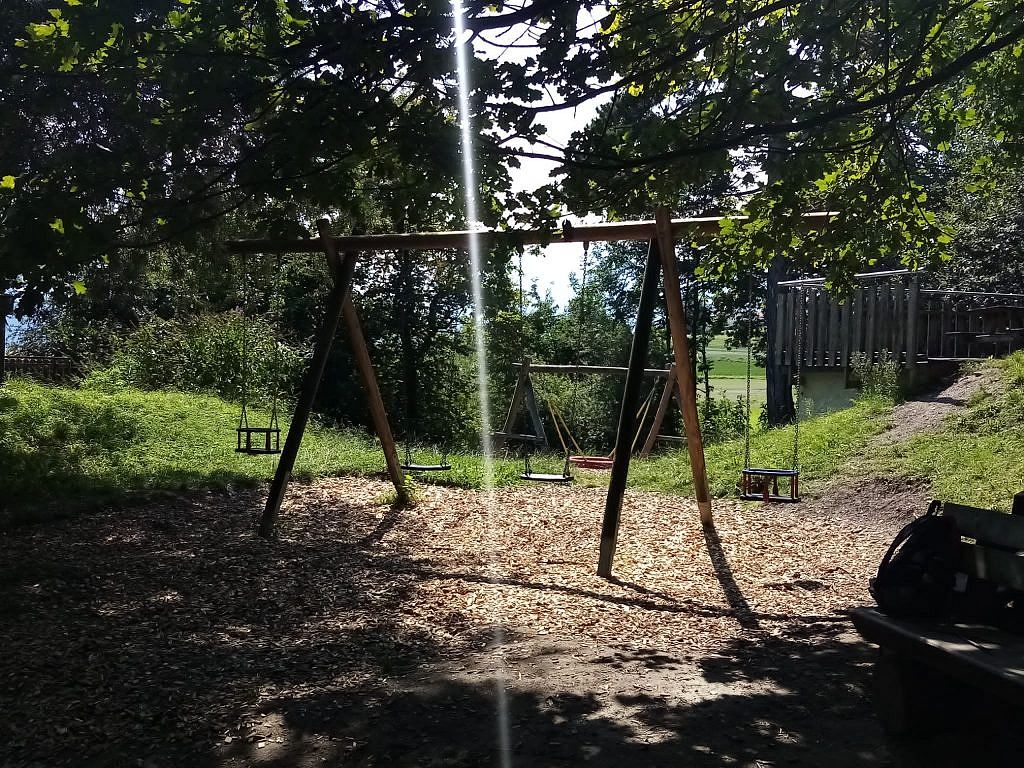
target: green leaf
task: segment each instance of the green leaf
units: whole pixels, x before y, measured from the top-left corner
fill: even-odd
[[[16,177],[9,175],[5,175],[0,181],[0,188],[7,189],[15,189]]]
[[[50,228],[60,234],[65,234],[65,229],[63,220],[60,218],[58,218],[49,224]]]
[[[86,293],[86,287],[84,283],[79,280],[71,281],[71,285],[77,295],[82,295]]]

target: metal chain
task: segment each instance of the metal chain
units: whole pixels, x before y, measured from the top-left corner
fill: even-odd
[[[794,434],[792,467],[794,471],[799,471],[799,432],[801,416],[802,383],[800,374],[801,362],[804,352],[804,327],[806,320],[804,309],[804,297],[801,289],[797,289],[799,293],[799,318],[796,329],[796,353],[794,369],[796,380],[796,396],[794,406]]]
[[[580,304],[579,320],[577,328],[575,351],[575,369],[573,375],[573,384],[571,392],[570,407],[569,411],[573,422],[578,428],[578,407],[579,367],[582,363],[581,356],[584,336],[587,302],[586,290],[587,286],[588,258],[590,242],[583,242],[583,250],[582,269],[579,300]],[[566,452],[566,467],[568,467],[569,448],[567,443]]]
[[[519,317],[519,358],[521,362],[525,353],[525,312],[524,289],[524,274],[523,261],[524,249],[520,244],[518,251]]]
[[[274,346],[273,352],[271,373],[272,379],[272,405],[269,425],[271,429],[277,428],[278,414],[278,402],[280,391],[281,367],[281,357],[280,344],[276,334],[281,324],[282,304],[282,255],[278,254],[276,261],[274,279],[270,305],[272,328],[271,340]]]
[[[751,443],[751,418],[752,414],[751,401],[752,355],[752,339],[751,334],[752,326],[751,305],[753,301],[753,273],[748,275],[747,318],[747,327],[746,340],[747,344],[746,367],[746,404],[744,469],[750,469]]]
[[[242,281],[241,312],[242,352],[242,357],[240,369],[241,377],[241,390],[242,412],[240,422],[245,421],[244,426],[248,427],[247,414],[247,385],[249,361],[248,346],[248,309],[249,297],[248,254],[242,254]]]

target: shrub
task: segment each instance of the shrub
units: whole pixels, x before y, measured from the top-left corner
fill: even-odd
[[[266,405],[277,395],[289,400],[304,367],[304,350],[277,340],[273,325],[261,318],[246,318],[234,311],[172,320],[153,319],[140,327],[120,343],[110,367],[92,372],[84,382],[84,386],[108,391],[128,387],[154,390],[167,389],[205,393],[238,402],[244,393],[250,403]]]
[[[864,353],[856,353],[851,358],[851,367],[859,384],[862,396],[874,398],[878,397],[897,402],[902,399],[900,380],[902,366],[891,354],[888,350],[883,349],[879,352],[877,361],[870,360]]]
[[[701,402],[701,423],[703,440],[707,445],[744,437],[747,423],[747,410],[745,398],[739,396],[734,398],[724,397],[718,398],[712,397]]]

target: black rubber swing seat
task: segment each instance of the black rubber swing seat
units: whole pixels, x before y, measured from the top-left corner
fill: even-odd
[[[801,501],[799,493],[799,479],[800,473],[798,469],[758,468],[748,468],[742,469],[740,498],[744,500],[770,502],[797,503]],[[780,493],[778,478],[789,478],[789,495]]]
[[[404,463],[399,466],[404,470],[411,472],[433,472],[450,471],[452,467],[449,463],[429,464]]]
[[[280,429],[273,427],[269,428],[257,427],[240,427],[236,429],[237,439],[235,452],[250,455],[271,455],[281,453],[280,446]]]
[[[522,480],[538,482],[557,483],[568,483],[573,480],[573,476],[569,475],[550,473],[529,473],[525,472],[519,475]]]

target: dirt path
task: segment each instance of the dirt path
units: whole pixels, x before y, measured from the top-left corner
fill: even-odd
[[[920,395],[899,405],[894,409],[891,419],[891,427],[877,436],[873,442],[874,446],[905,441],[916,434],[937,429],[945,419],[966,406],[971,397],[983,389],[990,389],[998,385],[998,376],[992,371],[967,373],[932,392]]]

